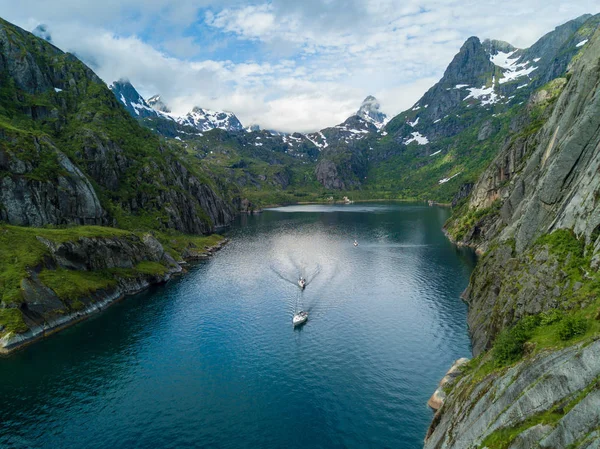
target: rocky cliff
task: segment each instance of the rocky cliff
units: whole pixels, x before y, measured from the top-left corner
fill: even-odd
[[[239,204],[236,189],[220,189],[213,173],[182,148],[170,144],[139,125],[98,77],[73,55],[65,54],[48,42],[0,19],[0,352],[10,350],[82,318],[121,297],[167,279],[182,268],[175,261],[204,254],[206,243],[220,238],[198,236],[230,222]],[[130,98],[129,106],[150,112],[137,93],[121,82],[119,95]]]
[[[214,248],[218,248],[224,242],[219,236],[203,237],[141,233],[136,233],[108,227],[87,226],[53,229],[0,225],[0,334],[0,352],[9,352],[36,339],[49,334],[102,309],[125,295],[136,293],[153,284],[164,282],[173,275],[182,271],[180,264],[183,259],[196,259],[208,256]]]
[[[600,148],[600,31],[596,30],[572,64],[564,80],[556,80],[533,93],[513,135],[475,185],[466,203],[456,211],[447,225],[448,234],[459,243],[475,247],[483,253],[464,296],[469,305],[469,326],[476,358],[448,393],[445,404],[437,413],[425,444],[425,448],[535,448],[598,447],[600,416],[598,381],[600,374],[598,335],[600,331]]]
[[[130,227],[143,220],[145,227],[169,229],[190,233],[210,232],[216,227],[229,223],[235,210],[231,200],[218,193],[212,178],[195,160],[138,125],[123,108],[106,86],[91,70],[73,56],[62,52],[48,42],[0,19],[0,185],[0,219],[19,225],[96,224]],[[129,97],[128,105],[150,113],[157,112]],[[126,83],[120,83],[119,95],[132,97]]]

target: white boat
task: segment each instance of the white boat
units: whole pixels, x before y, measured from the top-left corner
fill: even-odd
[[[305,323],[307,321],[308,317],[308,312],[304,311],[299,311],[301,312],[296,313],[293,318],[293,326],[295,327]]]
[[[356,248],[358,245],[358,243],[356,239],[353,244]]]
[[[298,281],[298,283],[299,287],[303,290],[304,289],[306,285],[306,281],[305,279],[301,277]]]

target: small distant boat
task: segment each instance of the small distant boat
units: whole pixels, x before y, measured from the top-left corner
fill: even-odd
[[[298,285],[303,291],[306,285],[306,280],[302,277],[298,280]]]
[[[355,239],[353,244],[356,248],[358,245],[358,244],[357,240],[356,241]]]
[[[307,321],[308,317],[308,312],[304,311],[299,311],[301,312],[296,313],[293,318],[293,326],[295,327],[303,324]]]

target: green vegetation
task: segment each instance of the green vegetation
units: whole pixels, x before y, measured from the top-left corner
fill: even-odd
[[[559,421],[564,416],[564,412],[560,412],[553,408],[551,410],[537,414],[527,419],[523,422],[513,427],[505,428],[501,428],[495,431],[486,437],[480,447],[486,447],[489,449],[507,449],[517,436],[526,430],[538,424],[548,425],[552,425]]]
[[[569,398],[567,403],[558,404],[545,411],[541,412],[529,417],[525,420],[515,426],[497,429],[485,438],[480,447],[486,447],[490,449],[507,449],[511,444],[521,433],[530,428],[540,424],[553,426],[575,407],[584,398],[591,392],[600,388],[600,375],[580,392]],[[579,447],[575,445],[568,447],[570,448]]]
[[[20,310],[13,308],[8,308],[6,309],[0,309],[0,325],[4,328],[0,331],[0,335],[11,332],[16,333],[20,333],[25,332],[28,328],[25,323],[21,314]]]
[[[162,276],[167,272],[167,268],[163,265],[157,262],[147,261],[142,261],[135,267],[135,271],[139,273],[154,276]]]
[[[39,273],[40,280],[48,287],[53,290],[60,299],[68,303],[73,302],[90,295],[99,290],[107,289],[116,286],[117,280],[108,272],[103,271],[101,272],[77,271],[58,268],[54,270],[45,269]]]
[[[23,302],[21,280],[30,278],[32,270],[39,271],[38,278],[44,285],[53,290],[65,304],[65,310],[80,310],[84,305],[80,299],[88,297],[98,290],[114,288],[120,279],[128,279],[149,276],[163,276],[167,271],[167,267],[159,262],[143,261],[132,269],[108,269],[93,271],[78,271],[47,266],[46,259],[50,254],[49,248],[39,239],[45,239],[56,244],[72,241],[76,242],[79,238],[116,238],[139,244],[144,232],[136,233],[120,229],[96,226],[85,226],[54,228],[35,228],[4,225],[0,225],[0,297],[2,305],[0,309],[0,326],[4,326],[0,332],[0,336],[8,332],[22,332],[28,329],[17,306]],[[220,235],[200,236],[193,236],[176,233],[167,233],[155,232],[155,236],[161,243],[166,251],[177,260],[181,260],[183,250],[192,249],[201,252],[217,244],[223,239]]]
[[[564,319],[558,329],[558,336],[561,340],[566,341],[579,336],[585,335],[586,332],[589,326],[588,321],[583,317],[579,316],[577,317],[569,316]]]
[[[160,241],[166,251],[177,261],[183,260],[182,254],[187,250],[193,250],[203,252],[210,248],[215,246],[223,241],[223,237],[217,234],[213,234],[206,236],[188,235],[176,233],[154,233],[155,237]]]
[[[518,324],[509,329],[503,330],[498,336],[495,341],[493,349],[493,356],[497,366],[503,366],[514,362],[518,360],[522,357],[524,349],[524,343],[531,338],[533,332],[540,322],[539,317],[529,316],[520,320]]]
[[[498,215],[502,204],[500,199],[496,199],[489,207],[480,209],[472,208],[467,209],[467,205],[465,203],[461,208],[461,212],[454,214],[456,220],[448,222],[448,231],[451,237],[456,241],[461,241],[469,231],[473,229],[476,224],[489,217],[493,217]]]

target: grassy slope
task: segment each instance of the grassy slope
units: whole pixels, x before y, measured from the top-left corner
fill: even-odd
[[[76,240],[82,237],[127,238],[140,237],[142,233],[134,233],[120,229],[95,226],[70,227],[61,229],[43,228],[29,228],[5,225],[0,225],[0,297],[4,308],[0,308],[0,325],[5,326],[4,332],[26,330],[19,311],[16,307],[22,302],[21,280],[29,276],[29,269],[43,266],[44,258],[49,255],[48,249],[36,238],[39,236],[57,243]],[[68,309],[77,310],[81,305],[78,299],[100,289],[116,285],[119,278],[126,278],[141,274],[160,275],[165,273],[166,267],[157,262],[143,261],[131,270],[119,269],[84,272],[63,269],[51,270],[44,267],[39,276],[43,283],[52,289],[65,303]],[[223,238],[217,235],[205,236],[189,236],[180,234],[154,233],[167,252],[177,260],[181,260],[181,253],[187,248],[194,248],[201,251],[218,243]]]

